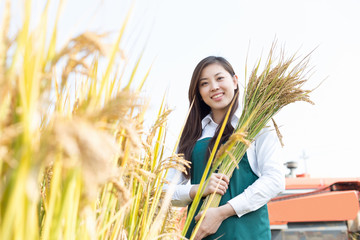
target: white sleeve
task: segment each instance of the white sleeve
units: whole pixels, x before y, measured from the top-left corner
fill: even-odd
[[[227,202],[234,208],[234,209],[239,218],[240,217],[249,212],[257,210],[264,205],[270,200],[275,197],[285,189],[285,174],[283,168],[280,143],[276,135],[275,131],[271,131],[267,128],[262,130],[257,136],[255,140],[247,151],[248,160],[251,167],[254,172],[259,178],[251,185],[244,190],[245,191]]]
[[[172,198],[172,205],[175,206],[180,207],[184,207],[188,205],[193,201],[190,197],[190,190],[192,186],[190,183],[189,179],[187,179],[183,173],[177,169],[171,168],[168,173],[166,179],[169,183],[164,185],[164,191],[173,191]]]

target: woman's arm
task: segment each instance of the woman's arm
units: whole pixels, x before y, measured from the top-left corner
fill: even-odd
[[[281,146],[275,132],[265,129],[260,132],[252,146],[248,149],[247,153],[250,165],[254,172],[259,178],[242,193],[227,202],[234,208],[236,214],[240,217],[249,212],[254,211],[266,204],[270,200],[275,197],[285,189],[285,175],[283,171],[283,167],[281,155]]]
[[[191,203],[192,199],[190,197],[190,191],[192,187],[192,186],[189,181],[182,172],[176,169],[172,168],[168,171],[166,178],[166,180],[170,183],[164,185],[164,191],[173,191],[172,198],[172,205],[179,207],[184,207]]]
[[[194,198],[196,194],[199,189],[199,184],[189,184],[189,180],[185,176],[183,173],[178,170],[174,169],[170,169],[166,179],[171,184],[164,186],[164,191],[174,191],[172,198],[172,203],[174,206],[183,207],[188,205]],[[227,189],[228,189],[229,179],[226,175],[217,173],[213,173],[210,177],[208,184],[204,190],[202,197],[209,195],[214,192],[224,195]]]

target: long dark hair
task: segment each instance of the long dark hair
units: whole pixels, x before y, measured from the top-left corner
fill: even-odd
[[[220,64],[233,78],[235,74],[232,66],[225,58],[221,57],[213,56],[209,56],[200,61],[194,70],[191,80],[188,94],[190,105],[193,104],[188,117],[181,136],[178,149],[178,153],[183,153],[186,160],[192,161],[191,156],[194,147],[196,142],[201,136],[202,131],[202,127],[201,122],[204,117],[210,113],[211,109],[205,102],[201,100],[199,89],[199,80],[202,72],[204,68],[212,64]],[[226,124],[225,129],[221,138],[221,142],[225,142],[230,136],[233,133],[234,129],[231,124],[231,120],[238,106],[238,94],[237,94],[239,87],[235,88],[234,104],[231,110],[228,122]],[[209,144],[209,152],[206,153],[208,158],[210,153],[213,147],[219,132],[221,126],[224,118],[219,125],[214,135]],[[187,168],[187,177],[189,178],[191,174],[190,170],[191,169]]]

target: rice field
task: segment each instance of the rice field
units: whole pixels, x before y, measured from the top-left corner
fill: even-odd
[[[58,46],[58,28],[63,1],[60,1],[55,23],[48,26],[50,0],[45,2],[38,22],[32,22],[31,1],[24,1],[24,12],[20,26],[13,35],[9,30],[14,17],[10,15],[11,1],[2,1],[5,7],[0,19],[0,239],[168,239],[181,238],[179,223],[184,214],[170,206],[170,196],[166,196],[162,189],[168,167],[183,169],[184,159],[174,154],[170,156],[164,156],[167,118],[171,111],[167,109],[165,101],[158,107],[158,114],[150,130],[144,127],[144,116],[147,110],[146,100],[141,96],[141,88],[150,71],[144,73],[134,86],[134,77],[141,60],[141,55],[133,66],[126,63],[120,44],[128,27],[128,21],[131,16],[131,8],[125,17],[110,48],[105,49],[105,37],[102,33],[85,31],[74,36],[63,46]],[[125,78],[124,71],[133,73]]]

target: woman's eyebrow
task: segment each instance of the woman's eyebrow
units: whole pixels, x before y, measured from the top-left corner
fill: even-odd
[[[199,81],[205,80],[209,79],[206,77],[202,77],[204,78],[200,78]],[[221,72],[219,72],[214,75],[215,77],[223,73]]]
[[[214,75],[216,76],[222,73],[223,72],[219,72]]]

